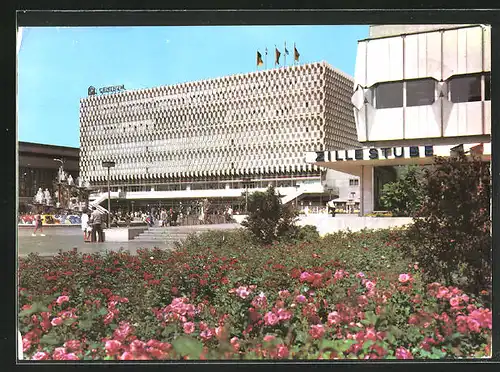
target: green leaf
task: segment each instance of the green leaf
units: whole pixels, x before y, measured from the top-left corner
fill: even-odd
[[[183,356],[188,356],[193,359],[199,359],[200,356],[203,350],[203,344],[199,341],[191,337],[187,336],[182,336],[174,340],[172,344],[176,352]]]
[[[93,325],[93,321],[90,319],[81,319],[83,320],[79,320],[78,324],[79,328],[83,330],[87,330],[91,329],[92,325]]]
[[[118,326],[115,324],[113,323],[108,326],[113,330],[115,330]]]
[[[69,319],[65,319],[63,322],[64,325],[68,326],[74,323],[76,320],[72,318],[67,318]]]
[[[58,337],[52,334],[46,334],[41,337],[40,342],[41,344],[54,345],[58,345],[61,343]]]
[[[97,313],[98,313],[99,316],[103,316],[107,315],[108,311],[106,308],[100,308]]]

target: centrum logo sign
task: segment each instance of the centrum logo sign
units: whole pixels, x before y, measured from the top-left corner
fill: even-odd
[[[119,92],[125,90],[125,89],[124,85],[119,85],[115,86],[112,86],[99,88],[99,92],[100,94],[111,93]],[[89,96],[96,95],[97,92],[95,87],[91,86],[88,89],[88,94]]]
[[[116,85],[118,86],[114,86],[104,87],[99,89],[99,93],[103,94],[106,93],[110,93],[117,92],[125,90],[125,89],[124,85]]]

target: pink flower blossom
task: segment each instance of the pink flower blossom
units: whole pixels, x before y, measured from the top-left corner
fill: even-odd
[[[338,324],[339,323],[341,319],[337,311],[332,311],[334,312],[329,313],[328,318],[328,323],[330,326],[334,324]]]
[[[275,314],[273,312],[269,312],[264,315],[264,321],[266,325],[274,326],[275,325],[279,322],[279,317]]]
[[[234,351],[237,352],[239,350],[240,346],[238,337],[234,337],[232,338],[231,338],[230,342],[232,346]]]
[[[137,340],[133,340],[130,344],[130,351],[135,354],[140,354],[144,352],[146,344],[142,341],[135,339]]]
[[[23,352],[27,352],[31,347],[32,345],[30,340],[24,337],[22,338]]]
[[[280,344],[277,349],[277,354],[278,358],[283,359],[283,358],[287,358],[289,356],[289,352],[288,348],[284,345]]]
[[[133,360],[135,359],[132,353],[128,352],[124,352],[119,358],[121,360]]]
[[[56,301],[57,304],[60,305],[65,302],[68,302],[69,301],[69,297],[67,296],[59,296]]]
[[[62,324],[63,323],[63,319],[61,317],[57,317],[53,319],[52,318],[51,325],[54,326],[58,326]]]
[[[403,347],[400,347],[396,349],[396,351],[395,355],[397,359],[413,359],[413,356],[410,351]]]
[[[116,355],[120,352],[122,345],[120,341],[114,340],[110,340],[105,342],[105,349],[108,356],[112,356]]]
[[[257,309],[262,308],[267,306],[267,299],[263,292],[258,295],[252,301],[252,305]]]
[[[306,297],[303,295],[299,295],[297,296],[296,296],[295,300],[297,301],[295,302],[302,303],[306,302]]]
[[[300,281],[303,282],[309,282],[314,280],[314,275],[313,275],[306,271],[306,272],[301,273],[300,277]]]
[[[281,299],[285,299],[289,297],[290,296],[290,292],[287,290],[282,290],[278,292],[279,296]]]
[[[251,292],[248,287],[241,286],[237,289],[236,290],[236,294],[243,299],[246,299],[249,295]]]
[[[448,288],[444,287],[439,287],[438,292],[436,296],[439,299],[445,297],[449,294],[449,292]]]
[[[129,335],[132,331],[132,329],[129,323],[127,322],[120,322],[119,327],[114,330],[113,334],[113,338],[119,341],[124,341]]]
[[[273,335],[266,335],[265,337],[264,335],[263,341],[266,342],[271,342],[275,340],[277,338]]]
[[[214,333],[211,329],[208,328],[206,329],[200,333],[200,337],[205,340],[207,340],[213,337]]]
[[[62,356],[66,354],[66,349],[63,347],[57,347],[59,348],[55,348],[52,354],[52,358],[55,360],[62,360]]]
[[[368,280],[367,282],[366,280],[365,287],[370,291],[376,286],[374,282],[373,284],[373,282]]]
[[[400,283],[405,283],[411,280],[411,276],[408,274],[400,274],[398,279]]]
[[[479,321],[473,318],[470,318],[470,316],[467,320],[467,325],[470,331],[476,333],[480,333],[481,331],[481,325]]]
[[[195,328],[195,326],[193,322],[187,322],[183,324],[183,329],[186,334],[190,334],[194,332]]]
[[[292,314],[291,312],[286,310],[282,308],[279,308],[276,314],[277,314],[280,321],[284,321],[289,320],[292,318]]]
[[[366,275],[362,272],[360,272],[356,274],[356,277],[359,278],[364,278],[365,276]]]
[[[459,297],[453,297],[451,298],[450,298],[449,302],[452,307],[456,307],[460,305],[460,302],[461,298]]]
[[[318,325],[312,325],[310,330],[309,332],[311,336],[315,339],[319,339],[320,338],[324,335],[325,331],[324,326],[320,324],[316,324]]]
[[[342,270],[336,270],[336,272],[334,274],[334,278],[337,280],[339,280],[345,277],[345,271],[341,269]]]
[[[80,359],[76,354],[72,353],[62,354],[60,360],[78,360]]]
[[[81,347],[81,342],[77,340],[69,340],[64,343],[64,347],[71,351],[76,351],[80,349]]]
[[[36,353],[32,356],[31,360],[48,360],[50,358],[50,354],[46,352],[41,351]]]

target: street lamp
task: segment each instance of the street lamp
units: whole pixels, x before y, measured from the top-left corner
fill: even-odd
[[[103,161],[102,164],[102,166],[108,169],[107,176],[108,197],[108,228],[110,228],[110,217],[111,211],[110,192],[110,168],[115,167],[115,162],[113,161]]]

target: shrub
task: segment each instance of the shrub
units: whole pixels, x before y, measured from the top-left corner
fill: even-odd
[[[490,354],[491,334],[491,311],[482,305],[482,301],[456,288],[422,282],[420,268],[405,258],[401,248],[401,231],[369,231],[336,233],[311,243],[256,245],[244,240],[250,232],[243,230],[203,234],[190,239],[176,251],[139,250],[136,257],[127,253],[87,254],[67,253],[45,260],[35,255],[20,260],[19,271],[19,318],[25,356],[29,359],[139,360],[160,359],[381,359],[480,357]]]
[[[448,159],[437,158],[433,167],[426,169],[424,176],[424,189],[426,197],[412,227],[408,231],[413,257],[423,266],[428,280],[443,280],[450,285],[459,285],[473,292],[478,293],[489,285],[491,276],[490,191],[490,175],[489,164],[478,159],[462,155]]]
[[[402,217],[413,216],[420,210],[421,205],[424,194],[422,183],[421,170],[418,166],[408,166],[403,171],[400,177],[397,181],[390,183],[384,185],[380,199],[383,207],[392,212],[394,216]]]
[[[287,237],[289,238],[297,234],[297,229],[294,224],[297,217],[297,213],[290,205],[282,205],[280,195],[276,194],[275,187],[271,186],[264,192],[254,192],[248,196],[248,217],[240,224],[248,228],[253,234],[256,239],[261,243],[268,244],[280,238]]]

